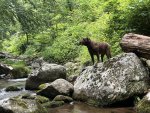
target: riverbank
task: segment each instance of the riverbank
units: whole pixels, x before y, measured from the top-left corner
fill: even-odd
[[[58,107],[54,108],[50,108],[48,111],[48,113],[75,113],[73,112],[80,113],[136,113],[133,107],[129,107],[115,108],[104,108],[94,107],[81,102],[71,102],[71,103],[63,105],[63,106]],[[16,96],[20,94],[29,93],[34,93],[33,91],[29,91],[24,89],[25,84],[25,82],[26,78],[24,79],[19,79],[5,80],[1,79],[0,82],[0,100],[1,100],[12,97]],[[5,92],[4,89],[9,86],[11,85],[15,85],[19,87],[23,88],[23,90],[19,91],[17,91]]]

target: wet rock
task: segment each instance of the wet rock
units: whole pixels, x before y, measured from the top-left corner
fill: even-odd
[[[49,99],[43,96],[37,95],[35,98],[36,101],[42,104],[50,101],[49,100]]]
[[[65,104],[65,102],[63,101],[53,101],[49,102],[45,103],[44,102],[43,107],[48,108],[53,108],[61,106]]]
[[[33,95],[29,93],[24,93],[26,94],[22,94],[21,97],[23,99],[35,99],[35,95]]]
[[[150,92],[141,100],[140,100],[136,106],[136,112],[139,113],[149,113],[150,111]]]
[[[36,94],[41,95],[47,97],[51,99],[52,99],[58,95],[62,95],[71,96],[73,92],[73,85],[67,81],[63,79],[58,79],[53,82],[49,84],[46,84],[46,88],[45,86],[44,89],[41,90]]]
[[[14,69],[12,71],[12,75],[11,76],[13,77],[10,77],[14,79],[21,78],[27,78],[28,77],[28,73],[31,71],[26,67],[24,66],[18,66],[14,67]]]
[[[9,86],[4,90],[8,92],[9,91],[20,91],[22,89],[16,86]]]
[[[29,90],[33,90],[38,89],[39,85],[44,84],[42,83],[52,82],[57,79],[61,78],[66,79],[66,71],[65,67],[60,65],[55,64],[51,64],[44,62],[46,63],[43,63],[40,69],[36,70],[33,71],[29,76],[26,82],[25,88]]]
[[[79,75],[72,75],[68,77],[67,76],[67,81],[72,82],[70,83],[74,83],[77,78]]]
[[[85,68],[85,69],[77,79],[75,82],[74,87],[74,93],[73,95],[74,99],[85,101],[88,103],[93,105],[104,106],[111,104],[112,104],[118,101],[122,101],[131,97],[134,95],[136,95],[144,93],[148,88],[148,78],[149,73],[147,68],[143,65],[140,59],[133,53],[125,53],[120,55],[119,55],[103,63],[98,63],[97,67],[91,66]]]
[[[42,104],[50,101],[49,100],[49,99],[43,96],[33,94],[27,93],[26,94],[22,94],[20,97],[23,99],[29,99],[34,100],[39,103]]]
[[[62,95],[58,95],[52,100],[55,101],[63,101],[67,103],[70,102],[74,101],[73,100],[72,98],[67,96]]]
[[[43,106],[33,99],[23,99],[19,97],[15,97],[13,98],[2,100],[0,102],[0,112],[5,113],[48,113],[47,111]]]
[[[150,60],[146,60],[146,63],[149,69],[150,69]]]
[[[11,67],[13,66],[9,66],[5,64],[0,64],[0,74],[1,76],[0,77],[6,79],[12,79],[23,78],[27,78],[29,71],[29,69],[27,67],[23,66],[18,66],[20,65],[16,66]]]
[[[82,67],[79,62],[74,62],[76,63],[72,62],[67,62],[64,66],[66,67],[67,75],[68,77],[74,75],[79,75],[80,71]]]
[[[1,64],[0,62],[0,75],[4,74],[4,76],[2,77],[8,76],[6,75],[11,74],[11,73],[13,69],[14,68],[5,64]]]

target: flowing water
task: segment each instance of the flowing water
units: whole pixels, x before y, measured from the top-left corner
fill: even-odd
[[[65,105],[60,107],[54,108],[49,109],[49,113],[136,113],[132,107],[130,108],[131,107],[123,108],[101,108],[93,107],[83,103],[77,102],[75,102],[71,104],[67,104]],[[15,96],[20,95],[18,94],[29,93],[33,93],[35,92],[25,90],[24,88],[26,79],[19,79],[3,80],[1,78],[0,83],[0,100]],[[17,91],[5,92],[5,88],[11,85],[20,87],[23,89],[21,91]]]
[[[30,93],[34,93],[34,92],[26,90],[25,91],[25,87],[24,89],[26,79],[24,78],[22,79],[15,79],[5,80],[1,79],[0,82],[0,100],[5,99],[7,98],[16,96],[20,94]],[[7,92],[5,91],[6,87],[8,87],[9,86],[17,86],[23,89],[20,91],[13,91]]]

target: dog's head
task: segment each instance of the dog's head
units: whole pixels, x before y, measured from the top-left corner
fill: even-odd
[[[78,43],[81,45],[85,45],[85,46],[89,44],[91,40],[88,38],[84,38]]]

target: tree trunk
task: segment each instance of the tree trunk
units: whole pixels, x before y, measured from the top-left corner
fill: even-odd
[[[26,34],[26,43],[28,46],[29,42],[29,36],[27,32]]]
[[[137,34],[129,33],[130,34],[125,34],[122,39],[120,43],[120,45],[123,51],[126,52],[132,52],[136,54],[137,56],[142,57],[148,59],[150,59],[150,37]]]

